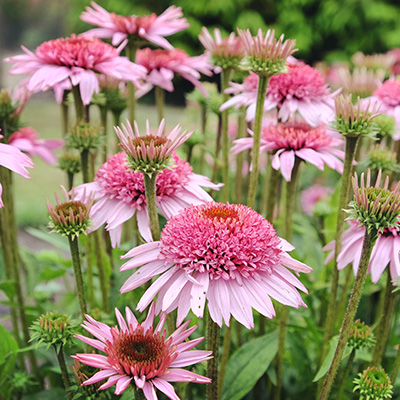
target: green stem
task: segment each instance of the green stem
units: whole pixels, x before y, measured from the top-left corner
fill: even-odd
[[[337,321],[339,322],[343,320],[345,312],[349,293],[349,289],[351,286],[353,279],[353,271],[352,266],[348,266],[347,269],[345,277],[345,281],[337,308]]]
[[[335,320],[334,316],[337,308],[336,305],[339,277],[339,272],[337,266],[337,258],[341,248],[341,239],[343,234],[344,226],[345,212],[342,210],[346,208],[348,203],[353,165],[354,158],[358,141],[358,137],[346,137],[346,144],[344,165],[344,169],[342,177],[340,195],[338,207],[335,241],[335,252],[333,265],[331,286],[325,325],[324,334],[321,352],[320,363],[324,360],[334,324]]]
[[[349,374],[350,370],[355,358],[356,350],[354,347],[351,352],[340,380],[339,379],[340,385],[338,390],[337,399],[337,400],[341,400],[343,397],[344,389],[346,380]]]
[[[201,147],[200,157],[199,166],[199,174],[203,174],[205,160],[204,159],[205,152],[205,148],[207,141],[206,126],[207,128],[207,108],[205,104],[201,104],[201,131],[203,135],[204,141],[203,145]]]
[[[249,190],[248,194],[247,205],[252,208],[254,208],[255,203],[258,179],[259,171],[260,144],[261,136],[262,120],[264,109],[264,105],[265,99],[269,78],[265,76],[259,76],[257,99],[256,108],[256,113],[254,123],[254,142],[252,152],[252,170],[250,174]]]
[[[93,273],[93,260],[92,256],[93,250],[93,244],[91,235],[86,236],[86,260],[87,266],[85,276],[86,274],[87,282],[87,290],[88,302],[91,308],[93,306],[95,302],[94,296]]]
[[[243,200],[242,201],[243,195],[242,193],[243,189],[243,159],[244,155],[241,151],[236,157],[236,165],[235,188],[235,201],[237,204],[241,204]],[[245,115],[246,111],[245,107],[241,107],[239,111],[238,122],[238,134],[237,139],[241,138],[245,136],[246,123],[245,119]]]
[[[76,122],[84,121],[85,119],[85,108],[81,98],[79,85],[75,86],[72,86],[72,91],[74,99],[74,102],[76,114]]]
[[[221,120],[222,128],[221,126],[222,144],[222,168],[223,180],[224,186],[221,191],[221,201],[225,202],[229,201],[229,172],[230,168],[229,163],[229,145],[228,126],[228,122],[229,108],[221,112]],[[222,98],[224,103],[229,100],[229,94],[224,93],[226,88],[227,90],[229,83],[233,70],[232,68],[228,68],[222,70],[221,77],[221,86]]]
[[[275,206],[277,201],[278,191],[280,180],[280,171],[273,169],[270,162],[269,164],[270,172],[270,176],[268,188],[268,192],[266,208],[266,218],[269,222],[273,222],[275,218],[274,217]]]
[[[391,324],[396,302],[396,297],[397,292],[393,293],[394,287],[391,280],[390,272],[387,270],[387,282],[385,290],[384,303],[382,314],[384,315],[377,315],[377,318],[381,318],[376,335],[376,344],[374,349],[372,361],[372,365],[377,367],[381,364],[382,360],[387,344],[390,332]]]
[[[57,350],[55,346],[54,347],[60,368],[63,381],[67,394],[69,400],[72,400],[74,396],[70,389],[71,385],[67,368],[64,355],[63,347],[61,344],[59,352],[58,350],[58,353]]]
[[[101,123],[103,130],[102,129],[103,142],[104,140],[102,151],[102,161],[104,164],[107,160],[107,156],[108,142],[107,138],[108,134],[108,108],[105,106],[100,106],[99,109],[100,109]]]
[[[68,236],[72,261],[77,289],[80,308],[83,317],[87,313],[87,309],[84,289],[84,285],[82,275],[80,260],[79,251],[78,239],[77,237],[74,239]]]
[[[214,182],[216,181],[219,167],[219,162],[218,162],[220,150],[221,150],[221,145],[222,125],[222,118],[220,114],[218,117],[218,125],[217,132],[216,145],[214,162],[212,174],[211,181]],[[211,190],[208,192],[210,193],[213,191]]]
[[[89,150],[85,149],[83,150],[82,150],[80,154],[81,158],[81,164],[83,180],[84,183],[88,183],[90,180],[89,175],[90,177],[89,170]]]
[[[132,126],[135,119],[136,104],[135,93],[136,89],[132,82],[128,81],[128,106],[129,120]],[[127,46],[126,49],[127,55],[128,57],[131,62],[135,62],[136,58],[137,45],[133,42],[135,41],[129,41]]]
[[[219,393],[218,386],[218,370],[219,352],[220,332],[220,328],[211,318],[208,311],[207,330],[207,348],[212,351],[213,358],[207,361],[207,376],[213,381],[207,385],[207,400],[218,400]]]
[[[102,254],[102,244],[101,234],[99,230],[97,230],[90,234],[94,237],[94,243],[99,274],[100,285],[102,296],[102,304],[103,310],[107,313],[109,313],[109,291]]]
[[[158,86],[155,86],[155,99],[157,111],[158,119],[160,123],[163,118],[164,118],[165,100],[165,90]]]
[[[230,353],[231,335],[231,331],[233,320],[233,318],[231,318],[229,326],[226,327],[223,341],[223,345],[221,358],[221,362],[219,374],[219,398],[221,395],[226,368],[229,358]]]
[[[70,91],[66,90],[64,90],[63,95],[61,106],[62,124],[62,137],[64,138],[68,132],[69,130],[69,106],[67,100],[68,102],[68,95]]]
[[[156,182],[157,174],[156,172],[149,176],[143,173],[144,179],[146,202],[149,216],[151,233],[154,241],[160,241],[160,230],[157,210],[156,201]]]
[[[295,205],[295,196],[296,184],[301,160],[296,156],[292,172],[291,181],[287,183],[284,226],[283,233],[283,237],[289,242],[291,242],[293,233],[293,217]],[[283,374],[283,365],[285,341],[288,317],[288,308],[284,304],[281,308],[280,325],[278,344],[277,362],[276,365],[277,383],[274,395],[274,400],[279,400],[281,397],[282,382]]]
[[[393,385],[394,386],[397,379],[400,367],[400,343],[397,345],[399,346],[397,352],[396,356],[392,369],[391,377],[390,378]]]
[[[378,236],[378,231],[374,228],[372,228],[370,233],[366,228],[365,232],[362,251],[357,274],[351,294],[343,322],[337,347],[329,370],[322,388],[319,400],[327,400],[329,394],[341,361],[346,345],[358,306],[361,297],[372,250]]]

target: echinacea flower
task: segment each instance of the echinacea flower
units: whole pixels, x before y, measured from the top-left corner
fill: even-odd
[[[209,62],[209,57],[207,53],[196,57],[190,57],[184,50],[178,49],[173,49],[169,50],[144,48],[137,51],[136,56],[136,63],[145,68],[148,74],[143,78],[148,85],[143,87],[146,88],[140,91],[140,95],[144,95],[148,91],[154,86],[158,86],[167,91],[172,92],[174,89],[172,81],[176,73],[190,82],[202,92],[206,96],[207,92],[200,81],[201,73],[208,76],[212,75],[211,71],[212,66]]]
[[[305,123],[293,121],[295,122],[280,123],[276,126],[271,124],[263,128],[262,133],[260,151],[273,150],[272,167],[276,170],[281,170],[282,174],[286,181],[290,181],[292,172],[296,157],[315,165],[318,169],[323,170],[325,164],[341,173],[343,170],[343,163],[337,158],[344,159],[344,152],[338,148],[343,146],[343,141],[340,136],[331,131],[327,131],[324,125],[313,127]],[[235,154],[253,147],[253,137],[234,140],[235,145],[231,150]]]
[[[322,200],[326,199],[333,193],[333,189],[329,187],[324,186],[316,184],[302,191],[301,194],[300,201],[302,209],[307,215],[312,215],[318,202]]]
[[[29,174],[26,168],[33,168],[33,163],[31,159],[26,155],[22,153],[19,149],[13,146],[4,143],[0,143],[0,166],[4,167],[12,171],[17,173],[26,179],[30,179]],[[1,199],[2,190],[2,186],[0,182],[0,208],[4,206],[4,204]],[[0,135],[0,140],[4,137]]]
[[[164,37],[181,31],[189,27],[187,20],[183,16],[181,7],[171,6],[158,16],[154,13],[146,16],[138,16],[134,15],[128,16],[124,16],[109,12],[94,2],[91,2],[91,7],[86,7],[86,11],[81,14],[80,18],[84,21],[92,25],[100,27],[86,31],[84,35],[102,38],[112,38],[112,43],[114,46],[118,45],[126,39],[131,40],[145,40],[167,49],[173,49],[173,46]]]
[[[369,55],[365,54],[358,50],[352,57],[353,64],[358,67],[365,67],[369,69],[375,70],[383,70],[388,76],[392,67],[395,63],[396,59],[394,55],[390,53],[377,53]]]
[[[245,50],[241,39],[233,32],[227,37],[222,40],[221,31],[217,28],[214,29],[214,39],[205,26],[202,28],[199,39],[205,48],[210,54],[215,67],[214,71],[218,73],[225,69],[232,68],[237,68],[245,55]]]
[[[373,367],[369,367],[361,373],[358,374],[357,378],[355,378],[353,382],[355,385],[353,392],[358,391],[360,392],[360,400],[384,400],[392,398],[393,390],[393,386],[389,377],[382,368]]]
[[[161,234],[161,240],[136,247],[121,258],[129,259],[121,268],[121,271],[139,268],[125,283],[121,289],[122,293],[133,290],[160,274],[138,303],[138,310],[144,310],[158,293],[156,311],[170,312],[177,308],[177,325],[181,323],[191,309],[197,317],[203,317],[206,299],[211,318],[221,327],[223,322],[228,326],[231,315],[238,321],[249,329],[254,327],[252,308],[269,318],[276,316],[270,296],[282,304],[297,308],[305,305],[297,289],[307,292],[306,288],[287,268],[297,272],[311,272],[311,268],[289,256],[286,252],[295,248],[286,241],[277,237],[271,224],[255,211],[244,205],[212,203],[186,208],[177,215],[168,220]]]
[[[298,49],[294,49],[297,40],[289,39],[284,41],[284,37],[283,33],[277,40],[275,37],[275,30],[269,29],[264,36],[264,34],[260,28],[257,34],[254,38],[249,29],[245,30],[238,29],[238,34],[242,41],[246,52],[246,58],[243,60],[242,67],[259,75],[270,77],[283,72],[284,66],[287,58],[293,54]]]
[[[94,195],[92,192],[87,196],[85,191],[80,195],[78,200],[74,188],[69,194],[62,185],[61,188],[65,201],[63,203],[55,192],[56,204],[54,207],[47,199],[47,206],[50,217],[49,227],[54,231],[73,240],[81,234],[85,234],[90,225],[91,221],[89,216],[94,199]]]
[[[9,138],[9,144],[20,149],[22,151],[26,153],[31,157],[36,155],[43,159],[47,163],[52,165],[56,165],[57,158],[54,154],[53,151],[63,146],[64,142],[63,140],[50,139],[39,139],[39,134],[32,128],[28,127],[26,128],[20,128],[19,131],[13,133]]]
[[[80,195],[84,191],[93,191],[98,202],[93,206],[91,214],[93,221],[93,230],[97,229],[106,222],[106,228],[110,233],[112,247],[120,246],[121,236],[123,223],[127,221],[136,214],[138,221],[139,231],[146,241],[150,241],[151,237],[146,202],[143,173],[131,170],[126,153],[122,152],[110,157],[97,172],[94,182],[78,186],[75,191]],[[171,165],[158,174],[156,180],[156,203],[159,210],[167,219],[176,214],[182,209],[194,204],[201,204],[211,201],[211,196],[201,187],[206,187],[218,190],[220,186],[211,182],[207,177],[193,173],[190,164],[180,158],[174,153],[172,157]]]
[[[70,80],[72,86],[79,86],[82,100],[85,105],[89,104],[94,92],[98,93],[99,85],[97,73],[105,74],[122,80],[131,81],[136,85],[140,86],[139,80],[144,77],[145,72],[144,68],[131,62],[125,57],[119,56],[123,46],[116,48],[97,39],[74,35],[70,37],[56,39],[45,42],[38,46],[35,53],[22,46],[26,54],[7,58],[5,61],[14,63],[9,72],[13,74],[27,74],[31,75],[27,85],[28,90],[35,92],[47,90]]]
[[[205,361],[211,358],[211,352],[202,350],[190,350],[205,338],[201,337],[190,341],[184,341],[197,329],[196,325],[188,329],[190,321],[186,322],[168,337],[164,326],[166,315],[162,315],[158,324],[154,330],[153,325],[155,314],[155,307],[152,305],[144,322],[139,324],[132,311],[126,306],[126,321],[117,308],[115,310],[118,326],[110,327],[103,323],[97,321],[87,315],[82,327],[97,339],[93,339],[82,335],[74,335],[85,343],[106,354],[77,354],[72,357],[87,365],[101,369],[81,385],[89,385],[99,382],[108,378],[107,382],[100,386],[99,391],[116,384],[115,394],[119,395],[131,385],[137,390],[142,389],[147,400],[157,400],[156,389],[162,392],[171,399],[179,400],[170,382],[186,382],[209,383],[210,379],[181,368],[194,364]]]

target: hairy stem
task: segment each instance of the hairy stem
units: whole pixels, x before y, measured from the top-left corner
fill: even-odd
[[[70,390],[71,385],[67,368],[64,355],[63,346],[61,345],[59,350],[58,352],[55,346],[54,347],[60,368],[63,381],[65,389],[66,389],[68,399],[71,400],[74,398],[73,394]]]
[[[245,155],[241,151],[236,157],[236,165],[235,188],[235,201],[237,204],[241,204],[243,200],[242,199],[243,195],[242,190],[243,192],[243,156]],[[238,122],[238,132],[237,139],[241,138],[245,136],[246,123],[245,118],[246,109],[242,106],[239,111]]]
[[[165,102],[165,90],[158,86],[155,86],[155,99],[157,111],[158,119],[160,123],[163,118],[164,118]]]
[[[225,330],[225,335],[224,335],[222,352],[221,359],[221,364],[219,374],[219,398],[221,395],[226,368],[229,358],[230,351],[231,337],[231,330],[233,321],[232,317],[229,324],[229,328],[228,325]]]
[[[208,311],[207,330],[207,348],[212,351],[212,358],[207,361],[207,376],[213,381],[207,385],[207,400],[218,400],[219,393],[218,386],[218,368],[219,352],[220,332],[220,328],[211,318]]]
[[[153,173],[150,177],[149,175],[143,173],[144,179],[146,202],[149,216],[151,233],[154,241],[160,241],[160,231],[159,222],[156,203],[156,183],[157,173]]]
[[[339,381],[339,387],[337,396],[337,400],[341,400],[343,397],[344,389],[346,380],[349,374],[350,370],[355,358],[356,350],[354,347],[351,352],[343,372]]]

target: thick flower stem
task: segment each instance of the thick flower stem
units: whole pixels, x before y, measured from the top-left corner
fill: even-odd
[[[229,146],[228,125],[228,121],[229,109],[224,109],[221,114],[222,134],[222,154],[223,158],[222,169],[223,180],[224,186],[221,191],[221,201],[225,202],[229,201],[229,172],[230,168],[229,163]],[[224,103],[229,100],[229,94],[224,93],[226,88],[227,90],[229,83],[233,70],[232,68],[228,68],[222,70],[221,77],[221,89],[223,101]]]
[[[109,291],[102,254],[102,249],[103,245],[100,231],[96,230],[91,234],[94,238],[94,244],[96,256],[98,267],[100,284],[102,296],[102,307],[105,312],[109,314],[109,295],[108,291]]]
[[[84,121],[85,119],[85,108],[81,98],[79,85],[75,86],[72,86],[72,91],[74,99],[75,110],[76,112],[76,122]]]
[[[165,103],[165,94],[164,89],[158,86],[155,86],[155,99],[157,111],[158,118],[159,124],[164,117]]]
[[[88,183],[90,180],[89,175],[90,177],[89,170],[89,150],[85,149],[83,150],[82,150],[80,154],[81,158],[81,164],[83,180],[84,183]]]
[[[207,400],[218,400],[219,393],[218,384],[218,368],[219,352],[220,332],[220,328],[211,318],[208,312],[207,329],[207,346],[208,350],[212,351],[213,358],[207,361],[207,376],[213,381],[207,385]]]
[[[350,332],[358,306],[361,297],[372,250],[378,236],[378,231],[373,227],[370,232],[366,228],[365,232],[362,251],[358,270],[350,297],[345,316],[343,322],[337,347],[329,370],[322,388],[319,400],[327,400],[342,358]]]
[[[105,106],[101,106],[100,108],[99,106],[101,119],[102,132],[103,140],[104,142],[102,148],[102,161],[104,164],[107,160],[107,154],[108,142],[107,138],[108,134],[108,108]]]
[[[243,156],[245,155],[241,151],[236,157],[236,165],[235,188],[235,200],[236,204],[241,204],[243,200],[242,198],[243,196],[242,190],[243,188]],[[242,106],[239,111],[238,122],[238,132],[237,139],[241,138],[245,136],[246,123],[245,118],[246,109]]]
[[[84,285],[82,275],[80,260],[79,251],[78,238],[73,239],[69,236],[68,238],[69,242],[72,261],[77,289],[80,308],[83,317],[87,313],[86,298],[85,300]]]
[[[393,292],[394,288],[389,271],[387,271],[387,284],[385,290],[384,305],[382,311],[383,315],[377,315],[377,319],[381,318],[377,331],[376,336],[376,344],[374,349],[372,361],[371,365],[377,367],[381,364],[382,360],[387,344],[390,332],[391,323],[395,306],[396,300],[396,296],[397,292]]]
[[[205,162],[204,158],[206,145],[207,141],[207,131],[206,133],[207,125],[207,116],[208,118],[207,111],[207,107],[205,104],[201,104],[201,117],[200,115],[201,121],[201,131],[203,135],[203,144],[201,147],[200,155],[199,159],[199,174],[203,174],[204,166]]]
[[[260,75],[259,77],[255,119],[254,122],[254,142],[252,152],[252,170],[250,174],[249,190],[248,195],[247,204],[249,207],[254,208],[255,203],[258,179],[259,171],[260,143],[261,137],[262,119],[263,115],[265,98],[269,79],[268,77]]]
[[[135,91],[136,89],[132,82],[128,81],[128,106],[129,120],[132,126],[135,120],[136,102],[135,95]],[[136,54],[137,48],[136,44],[132,41],[129,41],[127,46],[126,49],[127,55],[129,59],[131,62],[135,62],[136,58]]]
[[[342,177],[340,194],[338,208],[337,220],[335,238],[335,252],[333,265],[331,286],[327,312],[322,346],[321,351],[320,362],[322,363],[326,354],[327,348],[334,324],[335,319],[334,316],[337,309],[336,305],[339,277],[339,272],[337,266],[337,258],[341,248],[341,239],[343,234],[344,226],[345,212],[342,210],[346,208],[348,203],[350,190],[352,169],[358,141],[359,137],[346,137],[346,146],[345,153],[344,168]]]
[[[399,346],[397,352],[396,356],[392,369],[391,376],[390,378],[393,385],[394,386],[397,379],[400,367],[400,343],[397,345]]]
[[[68,90],[64,90],[61,105],[62,125],[62,137],[64,138],[68,132],[69,128],[69,113],[68,96],[69,92]]]
[[[346,380],[348,376],[355,358],[356,350],[354,347],[351,352],[342,375],[339,383],[340,385],[338,390],[337,399],[337,400],[341,400],[343,397],[344,389]]]
[[[154,241],[160,241],[160,231],[159,222],[156,203],[156,183],[157,173],[155,172],[150,176],[146,175],[148,174],[143,174],[144,178],[145,191],[146,201],[150,223],[151,234]]]
[[[283,236],[288,242],[291,242],[293,233],[293,217],[295,205],[295,197],[296,185],[300,163],[302,161],[296,156],[292,172],[291,181],[287,183],[285,211],[285,216]],[[283,364],[285,340],[288,316],[288,308],[284,304],[281,308],[280,325],[278,344],[278,348],[276,368],[277,382],[276,389],[274,395],[274,400],[279,400],[281,397],[283,370]]]
[[[223,341],[223,345],[221,359],[221,364],[219,374],[219,389],[218,393],[220,398],[221,395],[223,384],[226,368],[229,358],[231,339],[231,331],[233,320],[232,318],[231,318],[229,326],[226,327]]]
[[[58,352],[56,348],[57,347],[54,347],[61,372],[62,377],[65,389],[66,389],[68,400],[72,400],[74,396],[70,389],[71,385],[65,360],[63,348],[62,344]]]

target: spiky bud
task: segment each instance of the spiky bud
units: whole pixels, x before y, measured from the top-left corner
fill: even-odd
[[[70,152],[64,152],[64,154],[58,158],[58,167],[63,171],[67,173],[74,174],[78,174],[81,170],[81,164],[79,155],[76,155]]]
[[[396,129],[396,124],[394,118],[390,116],[383,114],[377,116],[374,120],[375,126],[376,124],[378,134],[380,138],[387,137],[392,137]]]
[[[17,108],[17,106],[13,104],[11,97],[9,93],[6,89],[2,89],[0,92],[0,121],[4,121],[8,119],[13,113]]]
[[[358,391],[360,392],[360,400],[380,400],[391,399],[393,391],[392,390],[393,387],[391,383],[390,379],[383,369],[379,369],[375,367],[369,367],[361,373],[359,373],[357,378],[355,378],[353,382],[355,385],[353,392]]]
[[[89,227],[91,222],[89,216],[90,210],[93,204],[94,198],[93,193],[88,196],[85,193],[80,201],[75,201],[75,197],[74,188],[71,192],[71,195],[68,194],[63,186],[61,186],[62,191],[66,202],[61,202],[57,194],[55,194],[57,205],[54,207],[47,199],[47,205],[50,216],[50,220],[49,227],[55,232],[59,233],[64,236],[72,237],[73,239],[81,234],[86,234],[86,231]]]
[[[400,172],[400,165],[397,163],[396,156],[393,152],[376,147],[369,151],[366,161],[366,166],[373,171],[377,171],[381,170],[386,173],[395,172],[397,173]]]
[[[371,327],[360,321],[358,318],[353,324],[352,328],[351,328],[349,337],[348,341],[348,345],[356,350],[363,348],[367,348],[371,347],[375,342]]]
[[[81,152],[84,150],[89,150],[97,148],[102,144],[101,135],[101,131],[99,127],[96,127],[88,123],[79,122],[73,126],[67,136],[66,141],[68,147],[77,149]]]

